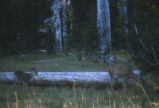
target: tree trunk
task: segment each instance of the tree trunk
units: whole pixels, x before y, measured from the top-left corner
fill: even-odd
[[[128,29],[127,26],[128,22],[127,15],[127,0],[119,0],[119,5],[120,3],[119,10],[119,15],[122,21],[122,25],[120,26],[123,26],[123,31],[126,33],[128,33]]]
[[[51,29],[52,33],[55,33],[55,52],[58,53],[62,53],[67,47],[67,15],[68,7],[70,3],[70,0],[54,0],[54,1],[51,6],[51,10],[53,15],[52,17],[48,18],[44,21],[47,25],[48,24]]]
[[[109,83],[110,80],[108,72],[38,72],[38,74],[33,76],[28,82],[26,82],[24,83],[39,85],[47,85],[45,84],[54,85],[65,85],[69,84],[86,85],[94,85],[98,84],[101,85]],[[0,72],[0,82],[1,84],[5,84],[9,83],[10,84],[14,84],[17,79],[13,72]],[[27,72],[25,73],[29,73],[31,72]],[[26,76],[21,76],[24,77]]]
[[[54,13],[52,17],[54,25],[55,31],[56,37],[55,35],[56,39],[55,37],[55,43],[56,53],[62,53],[62,40],[61,25],[61,17],[60,16],[61,4],[60,0],[54,0],[54,1],[51,7],[52,12]]]
[[[111,34],[110,19],[110,14],[109,5],[109,1],[107,0],[97,0],[97,20],[98,20],[97,24],[100,37],[100,49],[102,54],[105,54],[103,53],[107,54],[107,51],[108,53],[111,49]]]
[[[68,7],[70,4],[70,0],[62,0],[61,2],[61,6],[62,10],[61,8],[62,12],[62,17],[61,15],[62,23],[62,30],[63,44],[63,51],[66,52],[67,50],[67,37],[68,39],[67,34],[67,19]]]
[[[38,85],[43,85],[48,84],[53,85],[57,84],[61,85],[65,84],[69,84],[86,85],[102,85],[109,84],[110,82],[110,77],[108,72],[37,72],[37,75],[35,75],[31,78],[29,82],[26,82],[26,83]],[[0,83],[3,84],[8,83],[12,84],[13,83],[17,80],[15,74],[14,76],[14,72],[0,72]],[[133,70],[134,74],[139,75],[140,75],[140,71],[136,70]],[[32,73],[30,72],[24,72],[27,73]],[[119,82],[121,82],[120,79]],[[26,76],[21,76],[24,77]]]

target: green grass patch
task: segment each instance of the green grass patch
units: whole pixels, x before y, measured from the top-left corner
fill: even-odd
[[[11,72],[19,70],[26,71],[31,71],[31,68],[34,67],[35,67],[37,71],[41,71],[62,72],[77,72],[82,71],[80,72],[89,71],[106,71],[106,66],[108,66],[104,63],[96,63],[91,60],[83,59],[80,61],[77,60],[75,56],[63,56],[65,55],[59,56],[50,55],[40,54],[32,54],[28,55],[21,57],[16,55],[8,56],[10,55],[2,56],[0,58],[0,71],[2,72],[6,72],[11,71]]]

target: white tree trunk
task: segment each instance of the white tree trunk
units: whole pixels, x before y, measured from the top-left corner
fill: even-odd
[[[70,0],[63,0],[61,1],[62,15],[61,17],[62,21],[62,29],[63,43],[64,41],[63,46],[63,50],[66,51],[67,47],[67,18],[68,8],[70,4]]]
[[[66,24],[67,19],[67,15],[68,7],[70,4],[70,0],[54,0],[54,1],[51,6],[51,8],[53,15],[52,17],[48,18],[44,21],[47,25],[48,24],[51,29],[51,30],[54,34],[55,31],[55,49],[56,53],[61,53],[63,52],[63,48],[65,48],[67,44],[67,22]],[[64,45],[62,42],[64,41]],[[62,14],[59,13],[63,12],[62,13]],[[63,38],[63,41],[62,40]]]
[[[138,29],[136,24],[134,24],[134,30],[137,35],[138,33]]]
[[[119,0],[120,4],[119,10],[119,14],[120,18],[124,21],[122,22],[125,24],[120,26],[124,26],[124,32],[127,33],[128,33],[128,30],[127,26],[128,22],[127,15],[127,0]]]
[[[55,30],[56,37],[55,38],[55,44],[56,52],[58,53],[62,53],[62,37],[61,33],[62,35],[61,30],[61,19],[60,14],[61,4],[60,0],[54,0],[54,1],[51,7],[52,12],[54,12],[54,15],[51,17],[53,17],[53,21]]]
[[[108,53],[106,52],[111,50],[111,33],[110,18],[110,14],[109,5],[109,1],[107,0],[97,0],[97,21],[98,19],[97,25],[100,37],[100,45],[101,53]]]

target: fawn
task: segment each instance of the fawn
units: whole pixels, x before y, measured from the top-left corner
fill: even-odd
[[[33,76],[37,75],[37,72],[35,72],[35,68],[32,68],[32,72],[30,73],[26,73],[22,71],[18,70],[19,71],[14,72],[15,78],[15,84],[24,85],[28,85],[29,82]]]

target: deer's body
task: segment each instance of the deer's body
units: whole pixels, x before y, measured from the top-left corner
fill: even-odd
[[[37,75],[37,72],[32,71],[31,73],[27,73],[20,71],[16,71],[15,73],[14,71],[15,79],[15,84],[26,85],[28,84],[31,79],[34,75]]]
[[[126,88],[126,80],[130,78],[136,81],[137,79],[137,75],[134,74],[133,71],[132,67],[130,65],[118,63],[116,64],[111,64],[108,69],[111,80],[111,89],[113,89],[113,81],[115,76],[122,78],[122,82],[124,87],[124,92]]]

